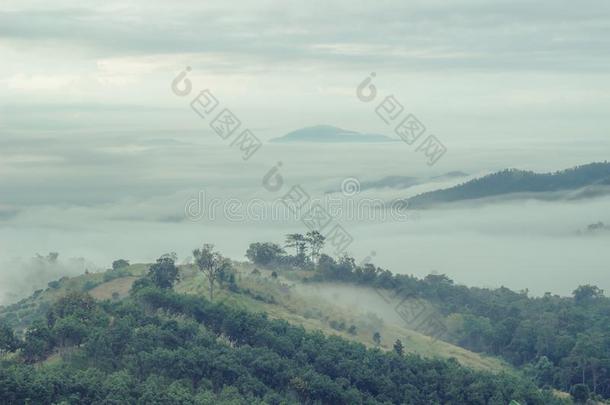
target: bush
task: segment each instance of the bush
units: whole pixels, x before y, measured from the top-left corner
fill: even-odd
[[[251,243],[246,253],[246,257],[255,264],[268,267],[273,267],[278,265],[285,253],[284,249],[277,244],[268,242],[262,243]]]
[[[85,292],[89,291],[91,290],[99,285],[100,283],[99,281],[89,280],[88,280],[83,284],[82,291]]]
[[[121,268],[114,270],[110,270],[105,273],[103,277],[104,282],[108,282],[118,278],[125,277],[131,275],[131,273],[126,269],[128,268]]]
[[[115,270],[121,269],[124,268],[131,266],[130,265],[129,261],[124,259],[117,259],[119,260],[115,260],[112,264],[112,269]]]

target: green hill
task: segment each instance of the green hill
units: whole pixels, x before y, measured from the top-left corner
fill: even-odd
[[[0,310],[0,319],[14,327],[22,340],[16,353],[0,356],[0,395],[6,403],[178,403],[198,404],[319,403],[326,404],[389,403],[504,404],[514,399],[527,404],[568,404],[549,391],[541,391],[503,363],[427,337],[398,325],[381,322],[366,315],[342,310],[331,303],[301,295],[290,281],[265,270],[254,271],[253,265],[234,263],[231,281],[223,281],[213,303],[206,299],[207,289],[203,276],[193,266],[181,266],[179,280],[172,290],[155,288],[147,274],[149,265],[133,265],[123,269],[62,279],[29,298]],[[394,341],[401,338],[406,353],[397,355]],[[381,333],[381,342],[375,342],[368,326]],[[341,321],[356,327],[349,331],[340,326]]]
[[[286,320],[293,324],[302,326],[309,330],[320,330],[327,334],[340,336],[373,347],[371,321],[366,318],[371,314],[355,313],[321,300],[301,295],[295,290],[293,282],[281,278],[273,279],[269,270],[259,269],[261,276],[251,275],[254,266],[248,263],[234,263],[239,276],[239,284],[243,289],[238,293],[225,288],[219,291],[218,300],[248,311],[267,313],[271,318]],[[92,273],[70,278],[66,277],[51,283],[52,287],[37,292],[30,297],[15,304],[0,308],[0,319],[6,322],[19,332],[24,330],[37,320],[44,319],[48,310],[57,299],[70,292],[88,292],[94,299],[115,301],[127,297],[134,282],[145,274],[150,265],[146,264],[134,264],[118,272],[111,270],[101,273]],[[406,328],[404,324],[384,322],[377,318],[375,325],[385,339],[380,348],[389,350],[396,339],[405,340],[405,351],[428,357],[453,358],[462,364],[475,369],[497,372],[512,372],[513,368],[499,359],[478,354],[448,343],[437,340],[413,330]],[[205,297],[207,293],[206,281],[203,276],[197,272],[193,266],[180,266],[181,279],[175,287],[176,291]],[[331,326],[332,321],[351,320],[360,327],[354,335]]]
[[[514,169],[508,169],[466,182],[450,188],[433,191],[417,195],[407,200],[410,208],[426,208],[437,204],[463,201],[522,193],[531,198],[548,198],[552,199],[561,198],[577,198],[592,197],[610,192],[610,163],[604,162],[584,165],[552,173],[539,173]],[[567,195],[561,192],[581,190],[580,193]],[[560,193],[555,195],[549,193]]]
[[[141,284],[124,300],[96,302],[88,294],[72,292],[50,305],[45,322],[36,322],[29,327],[18,355],[5,358],[0,369],[0,395],[6,403],[40,403],[253,404],[286,404],[309,403],[332,404],[440,403],[449,404],[504,404],[514,399],[529,404],[557,404],[566,403],[547,391],[540,391],[525,379],[513,375],[478,372],[462,367],[456,361],[430,360],[414,355],[370,349],[342,338],[309,331],[282,320],[270,319],[267,315],[244,310],[226,300],[213,303],[203,297]]]

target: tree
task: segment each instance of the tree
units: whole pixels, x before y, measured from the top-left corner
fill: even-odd
[[[295,247],[295,252],[297,257],[302,257],[305,255],[307,246],[307,240],[304,235],[297,233],[293,233],[295,234],[290,234],[286,235],[286,247]]]
[[[553,365],[551,361],[545,356],[541,356],[538,360],[533,366],[533,370],[536,380],[540,386],[548,385],[552,385],[553,373]]]
[[[49,326],[53,327],[58,320],[69,317],[73,317],[80,322],[87,322],[92,318],[95,307],[95,301],[89,294],[82,292],[70,292],[57,300],[49,310],[47,314],[47,322]]]
[[[577,336],[576,342],[570,353],[570,357],[578,366],[581,372],[581,383],[586,384],[587,382],[585,378],[587,371],[590,371],[593,392],[596,393],[597,389],[597,383],[600,359],[603,355],[604,349],[604,340],[602,335],[598,332],[593,333],[579,334]]]
[[[429,284],[438,285],[452,285],[454,281],[450,279],[447,275],[443,274],[434,274],[432,273],[427,275],[424,279],[424,281],[431,283]]]
[[[575,289],[572,294],[573,294],[574,298],[577,303],[584,303],[589,302],[597,298],[603,297],[603,291],[596,286],[592,285],[583,285]]]
[[[260,243],[251,243],[246,253],[246,257],[255,264],[263,266],[268,266],[276,264],[281,261],[282,258],[285,253],[284,249],[280,246],[274,243],[264,242],[266,243]]]
[[[229,265],[223,267],[219,272],[217,276],[217,280],[220,285],[223,286],[227,283],[230,284],[234,284],[235,282],[235,273],[231,265],[230,266],[230,261],[226,260]]]
[[[115,270],[116,270],[127,267],[130,265],[129,261],[124,259],[119,259],[112,262],[112,269]]]
[[[149,277],[157,287],[164,289],[171,289],[175,282],[179,280],[179,271],[175,264],[175,256],[170,254],[166,254],[157,259],[156,263],[151,266],[148,273]]]
[[[203,244],[202,249],[196,249],[192,252],[195,259],[195,263],[208,279],[210,296],[210,300],[213,300],[214,292],[214,283],[221,273],[231,270],[231,264],[229,260],[225,258],[218,252],[214,252],[214,245],[210,244]]]
[[[132,375],[126,370],[122,370],[109,374],[102,385],[104,391],[109,392],[104,402],[117,404],[120,403],[132,403],[137,402],[133,396],[137,383]]]
[[[399,339],[397,339],[394,344],[393,347],[395,353],[402,356],[404,353],[404,347],[402,343]]]
[[[57,252],[49,252],[46,257],[41,255],[37,253],[35,259],[39,262],[43,264],[56,264],[58,260],[59,253]]]
[[[380,333],[376,331],[373,335],[373,342],[378,346],[379,346],[381,342],[381,338]]]
[[[25,340],[22,345],[21,351],[25,361],[28,363],[33,363],[42,360],[51,353],[55,343],[53,335],[46,324],[37,320],[25,333]]]
[[[307,233],[306,236],[306,240],[309,245],[311,254],[311,260],[315,263],[319,257],[321,251],[324,246],[325,240],[326,238],[319,232],[314,230]]]
[[[583,384],[577,384],[573,386],[572,387],[570,391],[572,397],[576,403],[584,404],[588,401],[589,397],[589,389],[587,385]]]
[[[19,340],[15,337],[14,332],[11,327],[9,327],[5,322],[0,322],[0,355],[7,352],[12,352],[16,350],[19,344]]]
[[[63,347],[74,345],[79,345],[87,335],[88,330],[86,325],[73,315],[68,317],[59,319],[53,328],[53,332],[60,346]]]
[[[151,278],[149,277],[143,277],[136,280],[135,280],[131,287],[131,292],[135,292],[144,289],[149,288],[154,286],[154,284]]]

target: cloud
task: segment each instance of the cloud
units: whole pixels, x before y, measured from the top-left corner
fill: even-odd
[[[610,7],[604,0],[590,1],[587,5],[563,0],[555,2],[551,8],[545,3],[467,0],[455,1],[417,1],[405,3],[397,0],[357,4],[339,1],[323,5],[317,1],[305,3],[269,1],[262,4],[246,1],[226,5],[221,1],[181,3],[181,7],[169,7],[161,2],[134,2],[124,7],[112,2],[105,7],[93,6],[73,7],[61,2],[54,7],[15,7],[0,14],[0,38],[22,41],[34,41],[53,44],[66,43],[78,47],[96,50],[99,55],[106,57],[131,55],[185,53],[224,55],[226,59],[245,55],[253,61],[278,63],[313,62],[329,65],[380,65],[392,69],[475,69],[490,70],[522,69],[564,71],[573,70],[602,71],[610,57],[604,50],[610,45],[609,27]]]
[[[79,79],[78,76],[70,75],[28,75],[20,73],[1,81],[10,89],[29,91],[29,92],[50,90],[55,91],[67,88],[73,86],[75,82]]]

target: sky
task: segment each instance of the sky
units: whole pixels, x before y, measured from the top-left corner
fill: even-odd
[[[168,89],[168,82],[186,66],[192,66],[194,87],[211,89],[265,139],[303,126],[325,123],[371,132],[383,130],[367,111],[371,109],[353,97],[355,88],[371,71],[377,74],[377,86],[386,94],[393,94],[445,138],[572,137],[576,131],[582,141],[606,135],[609,123],[603,117],[610,103],[608,72],[610,37],[610,4],[605,1],[562,1],[545,2],[484,0],[355,2],[351,1],[298,2],[288,1],[186,1],[176,2],[146,1],[9,1],[4,0],[0,7],[1,99],[4,110],[2,128],[11,131],[31,129],[150,129],[149,125],[173,130],[193,126],[184,118],[184,105]]]
[[[63,271],[81,272],[79,265],[105,267],[119,256],[142,262],[174,249],[183,257],[205,239],[216,243],[234,258],[241,259],[248,243],[263,238],[281,241],[283,233],[297,231],[295,223],[194,224],[184,219],[184,203],[203,189],[220,198],[250,198],[263,195],[259,179],[280,161],[284,177],[317,193],[338,188],[346,176],[370,182],[392,174],[429,179],[457,169],[472,177],[508,167],[549,172],[607,158],[610,147],[610,71],[610,4],[606,1],[511,1],[467,0],[445,1],[179,1],[1,1],[0,6],[0,264],[0,297],[14,286],[43,285]],[[406,228],[401,224],[354,225],[358,257],[375,250],[377,260],[394,271],[424,275],[431,271],[447,272],[468,285],[508,286],[542,292],[548,288],[566,294],[578,283],[595,282],[610,287],[610,279],[602,274],[609,255],[597,252],[607,240],[579,240],[573,233],[600,219],[610,223],[604,199],[581,204],[513,203],[483,210],[446,210],[428,214]],[[406,145],[295,147],[268,144],[246,163],[188,106],[194,95],[206,88],[263,142],[302,127],[325,124],[356,131],[391,135],[392,131],[374,112],[381,98],[393,96],[443,142],[449,152],[433,167]],[[44,275],[27,263],[30,257],[59,250],[61,259],[86,258]],[[379,95],[373,103],[362,102],[355,90],[372,72]],[[188,67],[193,91],[186,97],[172,93],[172,81]],[[415,258],[405,245],[424,252],[433,259]],[[432,182],[408,193],[451,184]],[[384,190],[384,198],[402,197],[405,193]],[[548,286],[549,274],[559,266],[561,271]],[[507,246],[518,255],[499,254]],[[530,265],[540,270],[531,278]]]

